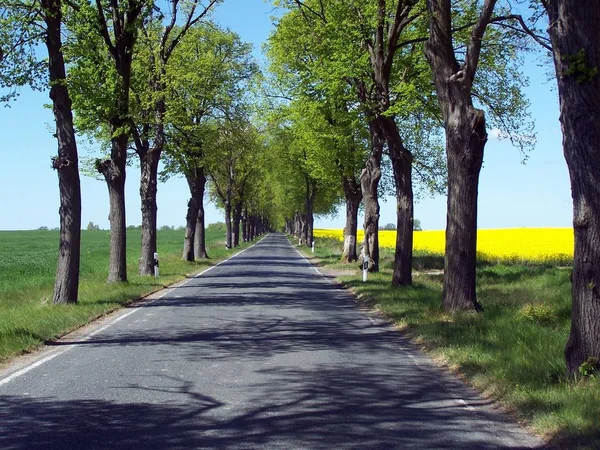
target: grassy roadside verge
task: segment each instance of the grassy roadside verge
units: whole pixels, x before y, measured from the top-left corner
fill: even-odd
[[[57,259],[58,231],[0,231],[0,333],[0,363],[5,363],[12,357],[35,348],[47,340],[58,337],[89,322],[94,319],[198,272],[252,244],[244,244],[238,248],[230,250],[225,249],[223,233],[219,231],[207,232],[207,248],[211,260],[192,263],[181,261],[181,255],[184,231],[158,231],[158,246],[160,261],[160,278],[137,276],[137,264],[140,253],[140,230],[127,230],[127,261],[129,282],[107,284],[109,231],[82,231],[80,283],[79,303],[75,305],[52,305],[52,296]]]
[[[600,377],[582,377],[573,382],[567,380],[563,352],[570,328],[570,283],[568,270],[549,266],[481,264],[478,270],[478,296],[485,309],[485,314],[468,313],[453,315],[446,314],[440,309],[443,261],[438,255],[415,254],[414,286],[395,289],[391,287],[393,253],[383,248],[381,254],[381,273],[369,275],[368,283],[363,283],[356,263],[346,265],[339,262],[342,247],[338,241],[319,239],[314,255],[304,247],[303,253],[318,266],[337,274],[338,280],[353,291],[362,300],[383,313],[435,359],[454,370],[486,395],[495,399],[535,432],[545,438],[552,448],[600,448]]]

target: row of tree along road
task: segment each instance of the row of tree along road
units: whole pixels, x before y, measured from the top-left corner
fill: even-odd
[[[126,281],[125,250],[125,176],[131,154],[136,155],[141,172],[142,244],[139,272],[150,276],[157,244],[157,182],[173,175],[184,175],[190,188],[183,255],[185,260],[208,257],[204,243],[204,196],[206,190],[225,212],[226,244],[230,248],[270,228],[286,229],[311,246],[314,215],[334,212],[341,201],[346,205],[344,260],[357,260],[358,210],[364,207],[364,250],[371,271],[378,271],[379,198],[383,192],[394,192],[397,204],[397,237],[392,285],[411,285],[414,196],[447,191],[447,227],[442,307],[449,312],[467,310],[484,311],[476,295],[476,246],[478,181],[489,127],[497,128],[525,153],[534,144],[533,128],[520,87],[526,81],[520,69],[524,52],[536,52],[554,63],[559,93],[564,152],[570,174],[574,204],[575,253],[573,269],[572,329],[566,348],[567,369],[574,374],[583,363],[599,364],[600,352],[600,153],[597,148],[600,137],[600,38],[596,31],[600,18],[600,6],[591,1],[557,0],[506,1],[502,0],[277,0],[276,25],[266,48],[271,70],[262,74],[251,56],[251,48],[234,33],[220,28],[209,19],[220,0],[171,0],[155,3],[148,0],[3,0],[0,6],[0,81],[7,101],[16,92],[10,89],[27,84],[38,90],[49,87],[57,126],[58,154],[52,162],[59,175],[61,232],[54,302],[77,302],[81,201],[75,129],[105,146],[106,155],[93,165],[109,187],[111,244],[108,281]],[[39,59],[39,43],[46,42],[47,63]]]

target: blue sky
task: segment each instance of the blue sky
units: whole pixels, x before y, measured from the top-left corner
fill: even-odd
[[[562,153],[560,125],[558,119],[558,102],[554,81],[547,82],[547,68],[539,67],[534,58],[529,58],[523,69],[530,79],[530,85],[525,91],[532,104],[531,113],[536,122],[537,144],[525,165],[521,164],[522,156],[507,140],[497,140],[492,132],[485,150],[484,167],[481,172],[479,191],[479,228],[543,227],[571,227],[572,207],[567,167]],[[47,93],[35,93],[23,88],[19,101],[11,102],[11,108],[0,107],[0,189],[1,199],[0,230],[33,229],[43,226],[53,228],[59,225],[59,201],[57,177],[50,165],[50,157],[56,154],[56,141],[51,137],[54,128],[52,112],[42,105],[49,103]],[[225,0],[215,13],[215,20],[238,33],[244,41],[254,43],[256,56],[260,55],[260,46],[270,34],[272,7],[267,0]],[[173,178],[158,187],[158,225],[184,225],[188,192],[183,178]],[[82,175],[82,227],[91,221],[103,228],[108,228],[108,198],[105,183]],[[445,228],[446,200],[443,196],[422,200],[415,205],[415,217],[421,221],[423,229],[436,230]],[[140,204],[138,190],[139,176],[137,167],[133,166],[128,170],[126,188],[127,224],[138,225],[141,221]],[[381,202],[381,224],[395,223],[395,202],[393,197]],[[343,228],[345,219],[343,206],[337,218],[318,218],[315,225],[320,228]],[[222,213],[213,206],[207,205],[207,223],[222,221]],[[89,148],[81,138],[79,148],[80,157],[93,156],[95,148]]]

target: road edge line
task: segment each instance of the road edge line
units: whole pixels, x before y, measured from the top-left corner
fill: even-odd
[[[157,291],[150,295],[154,295],[163,292],[155,298],[152,298],[142,304],[123,314],[115,318],[99,328],[83,336],[79,341],[85,341],[102,332],[124,319],[137,312],[147,306],[161,299],[168,294],[172,292],[174,287],[180,287],[192,280],[198,278],[207,272],[220,265],[236,257],[257,245],[265,239],[271,233],[268,233],[257,242],[226,259],[218,263],[213,265],[196,275],[181,282],[176,283],[160,291]],[[54,351],[48,355],[25,366],[4,378],[0,379],[0,386],[7,384],[25,374],[74,348],[78,344],[74,343]],[[117,311],[124,309],[120,307]]]

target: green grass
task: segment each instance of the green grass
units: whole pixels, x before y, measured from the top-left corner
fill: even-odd
[[[480,390],[496,399],[557,448],[600,448],[600,381],[598,377],[567,380],[563,351],[570,329],[571,289],[569,270],[545,266],[481,264],[478,268],[478,298],[485,308],[484,314],[466,313],[451,315],[441,311],[442,276],[434,270],[443,269],[443,258],[425,254],[415,254],[414,268],[422,273],[414,277],[413,287],[391,288],[393,252],[382,250],[380,263],[381,273],[369,274],[368,282],[363,284],[359,270],[354,275],[341,277],[341,281],[366,301],[389,317],[431,355],[459,372]],[[306,255],[313,257],[325,268],[344,268],[340,264],[341,244],[334,240],[326,242],[321,241],[314,255],[305,250]],[[358,269],[355,262],[345,268]]]
[[[137,265],[140,254],[140,230],[128,230],[127,235],[127,261],[129,282],[107,284],[109,231],[82,231],[79,303],[75,305],[52,305],[52,298],[57,259],[59,231],[0,231],[0,334],[0,362],[5,362],[13,356],[28,351],[46,341],[60,336],[84,324],[97,317],[193,274],[238,251],[225,249],[223,232],[207,230],[207,248],[211,260],[193,263],[183,262],[181,258],[184,231],[158,231],[158,250],[160,257],[160,278],[137,276]]]

